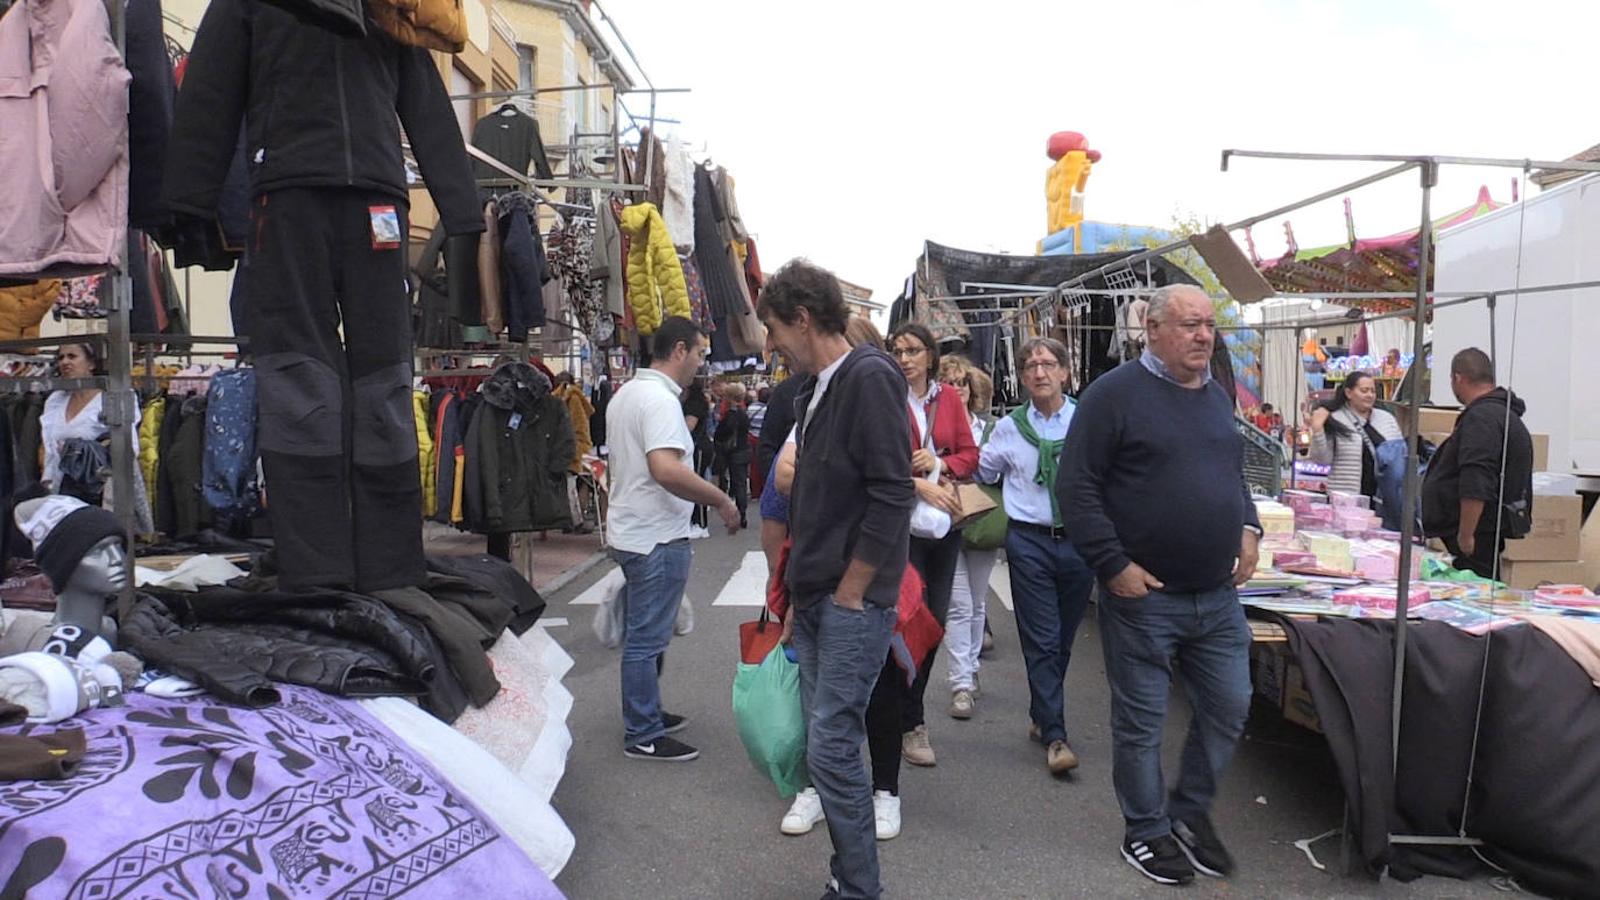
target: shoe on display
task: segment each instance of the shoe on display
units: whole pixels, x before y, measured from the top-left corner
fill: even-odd
[[[1126,861],[1143,875],[1155,882],[1167,885],[1184,885],[1193,881],[1196,872],[1174,838],[1168,834],[1148,841],[1126,840],[1121,847],[1121,854]]]
[[[687,716],[677,715],[669,713],[663,712],[662,717],[666,734],[675,734],[684,730],[687,726],[689,721]]]
[[[1183,820],[1174,820],[1172,824],[1173,835],[1182,851],[1197,871],[1212,877],[1221,878],[1230,875],[1234,869],[1234,859],[1222,843],[1208,817],[1201,816]]]
[[[876,840],[883,841],[893,839],[901,832],[901,798],[887,791],[880,790],[873,793],[873,800]]]
[[[683,762],[695,759],[699,756],[699,750],[670,737],[663,736],[651,741],[643,742],[624,748],[624,756],[636,759],[653,760],[668,762]]]
[[[925,724],[903,734],[903,756],[906,761],[914,765],[928,767],[936,765],[936,756],[930,742]]]
[[[955,719],[971,719],[975,710],[975,699],[972,691],[965,689],[954,691],[949,714]]]
[[[1050,743],[1047,749],[1047,766],[1052,774],[1060,775],[1071,771],[1079,766],[1079,759],[1065,740],[1057,740]]]
[[[815,824],[824,818],[824,814],[819,796],[814,787],[807,787],[796,795],[790,807],[781,820],[780,830],[783,834],[794,836],[806,834],[811,831]]]

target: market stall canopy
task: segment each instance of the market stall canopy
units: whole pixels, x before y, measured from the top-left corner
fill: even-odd
[[[1310,249],[1298,249],[1292,245],[1283,257],[1261,265],[1261,273],[1280,294],[1356,292],[1414,293],[1418,285],[1419,229],[1376,238],[1352,238],[1351,242]],[[1505,205],[1492,200],[1487,187],[1480,187],[1476,203],[1433,221],[1434,232],[1483,216]],[[1411,307],[1412,300],[1390,299],[1340,299],[1339,304],[1379,313],[1402,311]],[[1431,270],[1425,276],[1431,289],[1433,274]]]

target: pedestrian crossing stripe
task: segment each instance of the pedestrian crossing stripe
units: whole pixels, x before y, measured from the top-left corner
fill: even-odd
[[[601,605],[608,596],[623,585],[624,581],[623,571],[619,568],[614,568],[571,601],[569,605]]]
[[[553,617],[551,618],[541,618],[535,625],[546,628],[563,627],[569,625],[569,619],[562,617]]]
[[[711,605],[716,606],[735,606],[760,607],[765,605],[768,580],[768,568],[765,554],[760,551],[751,551],[746,554],[740,566],[725,584]]]
[[[992,591],[1008,611],[1014,610],[1007,560],[1002,555],[991,571],[989,585]]]

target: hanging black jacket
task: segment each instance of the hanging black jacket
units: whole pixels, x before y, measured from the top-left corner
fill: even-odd
[[[252,194],[257,195],[288,187],[354,187],[385,192],[403,203],[409,196],[399,137],[403,125],[447,233],[472,235],[485,229],[466,153],[451,105],[431,56],[423,49],[400,45],[374,27],[365,38],[342,37],[273,6],[248,0],[212,0],[197,32],[177,106],[164,187],[167,203],[177,212],[214,220],[242,118],[246,128]]]
[[[572,522],[566,487],[567,473],[575,453],[575,441],[566,405],[550,393],[549,379],[525,362],[503,365],[484,384],[482,405],[470,426],[466,454],[476,465],[469,465],[469,475],[476,469],[482,501],[471,524],[474,531],[485,533],[526,532],[570,527]]]
[[[1460,501],[1463,497],[1484,500],[1486,509],[1478,525],[1479,533],[1494,534],[1497,522],[1493,512],[1500,499],[1501,452],[1504,447],[1504,495],[1499,524],[1502,537],[1514,539],[1526,536],[1531,526],[1533,448],[1530,434],[1520,418],[1527,406],[1521,398],[1501,387],[1468,404],[1457,419],[1451,435],[1438,449],[1429,464],[1422,490],[1422,519],[1425,534],[1430,537],[1456,537],[1460,522]],[[1508,401],[1510,437],[1506,441],[1507,409]]]

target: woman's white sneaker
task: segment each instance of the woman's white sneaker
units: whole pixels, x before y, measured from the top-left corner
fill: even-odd
[[[901,829],[901,798],[885,790],[874,791],[873,800],[875,823],[876,840],[889,840],[897,837]]]

